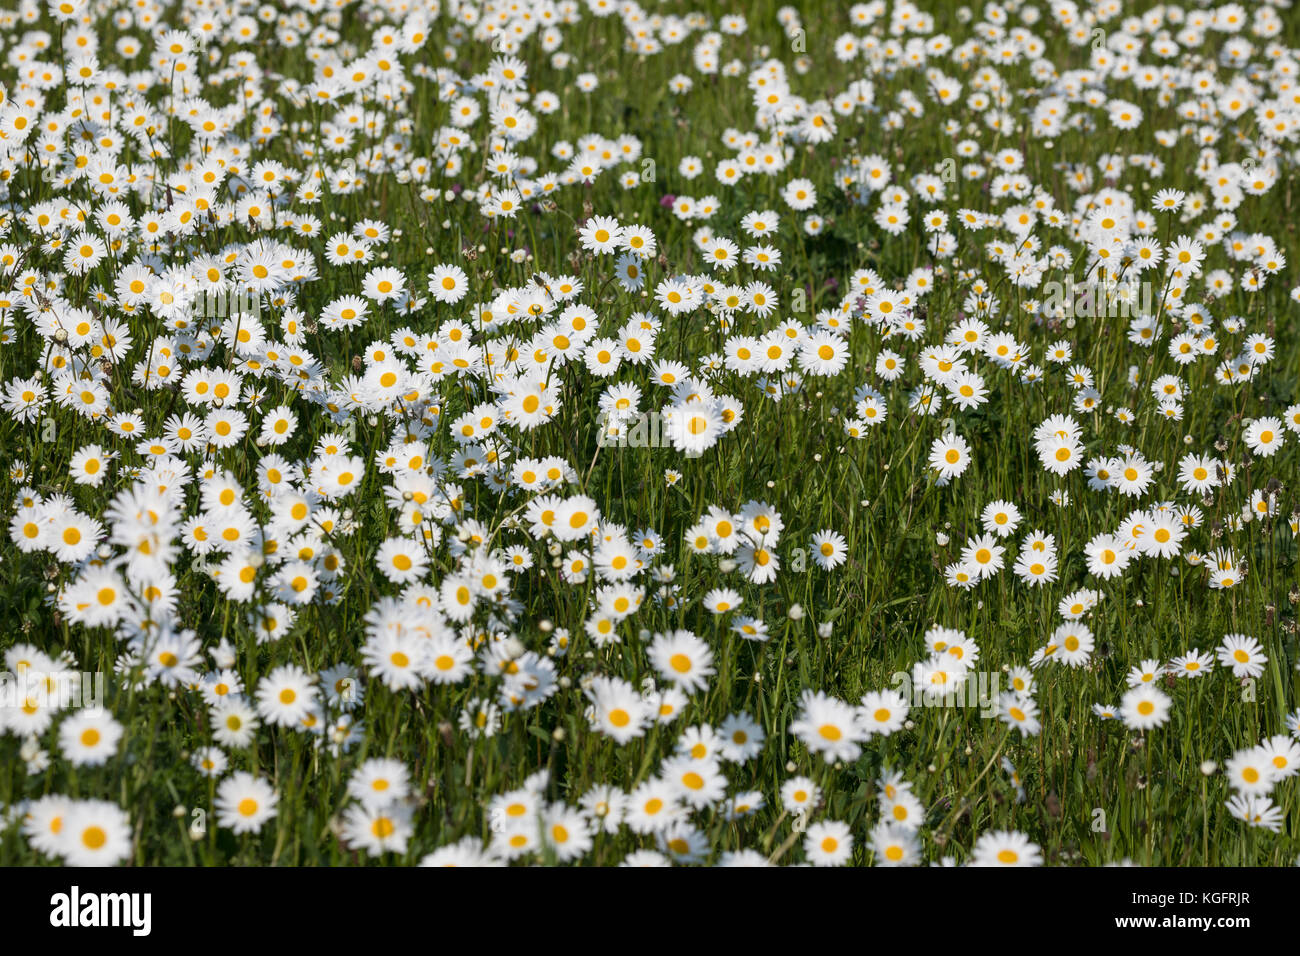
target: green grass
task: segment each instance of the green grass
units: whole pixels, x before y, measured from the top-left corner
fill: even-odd
[[[734,331],[758,335],[788,316],[809,324],[818,310],[836,307],[854,270],[871,267],[891,286],[918,267],[940,265],[920,341],[909,342],[854,321],[846,371],[770,402],[749,377],[722,370],[709,384],[744,403],[743,423],[696,459],[669,448],[600,448],[598,395],[611,381],[638,383],[646,409],[667,400],[639,366],[598,381],[578,363],[551,372],[564,404],[550,425],[514,435],[518,455],[564,457],[608,521],[661,533],[678,590],[670,607],[648,579],[645,605],[618,628],[622,642],[597,648],[582,629],[598,582],[565,583],[545,547],[506,522],[529,498],[463,479],[463,515],[485,525],[495,546],[528,545],[535,567],[512,578],[513,620],[474,619],[478,641],[507,632],[543,656],[557,627],[571,631],[569,652],[553,659],[562,688],[542,706],[504,715],[497,735],[473,741],[456,723],[468,700],[499,694],[501,679],[479,671],[460,683],[397,692],[366,676],[360,745],[336,755],[304,732],[263,726],[247,748],[227,748],[231,770],[248,770],[275,786],[279,809],[259,833],[238,836],[216,825],[213,782],[194,770],[189,755],[212,742],[210,713],[197,692],[131,683],[114,665],[125,648],[110,629],[70,624],[52,596],[77,578],[75,566],[0,543],[0,649],[22,641],[108,676],[106,706],[126,730],[116,755],[101,766],[72,766],[58,747],[58,720],[38,738],[49,766],[29,774],[17,734],[0,735],[0,863],[51,863],[20,831],[24,802],[49,794],[117,802],[131,817],[134,865],[375,863],[337,836],[350,774],[369,757],[393,757],[411,772],[414,831],[405,851],[376,859],[406,865],[465,836],[493,838],[489,800],[547,769],[546,799],[570,804],[601,783],[628,790],[652,778],[685,729],[747,711],[768,735],[760,757],[725,767],[729,793],[760,790],[767,806],[736,822],[715,805],[689,814],[716,859],[723,850],[755,849],[783,864],[808,858],[779,789],[795,773],[813,777],[824,798],[808,819],[844,821],[856,839],[852,862],[869,863],[880,773],[901,771],[924,806],[923,861],[967,860],[980,833],[1018,829],[1041,847],[1047,864],[1291,865],[1300,853],[1297,780],[1279,781],[1271,796],[1285,816],[1280,833],[1250,828],[1227,812],[1226,760],[1286,728],[1297,703],[1297,535],[1288,526],[1300,456],[1294,432],[1273,458],[1249,455],[1242,418],[1282,414],[1300,392],[1293,265],[1255,294],[1237,290],[1206,304],[1214,318],[1244,317],[1214,358],[1179,368],[1165,350],[1128,344],[1122,318],[1045,325],[1023,308],[1037,293],[1013,287],[983,247],[1006,230],[970,232],[953,223],[958,258],[937,262],[925,249],[915,200],[909,230],[891,238],[834,183],[849,157],[877,153],[894,163],[896,184],[954,157],[958,138],[1025,152],[1025,175],[1071,209],[1063,166],[1115,152],[1158,154],[1164,175],[1126,169],[1117,182],[1145,210],[1159,187],[1207,192],[1190,174],[1202,150],[1188,135],[1167,149],[1153,135],[1182,123],[1156,92],[1110,83],[1148,117],[1136,131],[1120,133],[1095,109],[1096,131],[1070,130],[1051,143],[992,130],[964,104],[976,73],[947,59],[936,64],[966,86],[956,106],[939,107],[916,70],[874,77],[877,103],[888,109],[903,88],[925,101],[925,116],[885,130],[879,110],[842,117],[832,142],[796,148],[787,172],[725,188],[712,179],[725,130],[755,127],[745,77],[703,76],[691,67],[689,40],[650,57],[625,53],[619,19],[590,17],[563,31],[576,65],[556,70],[533,37],[519,50],[532,90],[554,90],[563,104],[518,151],[557,172],[552,146],[590,134],[638,136],[656,179],[625,191],[613,171],[557,192],[554,206],[488,225],[475,203],[420,195],[421,186],[378,171],[345,195],[327,188],[313,212],[328,235],[373,218],[395,229],[381,262],[330,268],[319,241],[276,235],[315,254],[320,276],[297,297],[308,323],[379,264],[398,267],[421,293],[432,265],[456,262],[470,275],[470,294],[458,306],[429,301],[411,316],[376,306],[366,326],[347,333],[310,328],[304,343],[336,383],[369,345],[403,326],[430,333],[505,288],[530,286],[535,272],[578,275],[609,336],[635,311],[655,308],[653,289],[663,277],[707,271],[692,232],[659,204],[664,194],[721,197],[711,229],[744,245],[739,221],[750,210],[780,210],[782,266],[762,277],[777,290],[781,309],[765,320],[741,316]],[[1035,672],[1042,733],[1025,738],[975,706],[913,708],[905,730],[868,740],[857,760],[826,763],[790,732],[806,688],[855,704],[927,656],[922,635],[934,624],[961,629],[981,649],[977,670],[1002,676],[1048,642],[1063,595],[1090,586],[1103,596],[1087,617],[1097,648],[1083,668],[1049,663]],[[398,593],[373,564],[376,548],[397,529],[373,460],[391,441],[395,423],[355,414],[353,450],[369,467],[347,504],[356,521],[327,542],[347,560],[337,604],[306,604],[283,639],[259,644],[246,604],[228,600],[185,549],[175,560],[176,620],[210,648],[229,640],[247,689],[282,663],[318,672],[342,662],[360,668],[365,614],[379,596]],[[143,457],[99,423],[51,405],[37,423],[0,417],[2,457],[27,473],[2,479],[6,503],[27,486],[98,518]],[[641,634],[691,629],[712,647],[717,672],[674,721],[622,746],[589,727],[581,681],[601,674],[639,684],[654,672]],[[923,381],[915,357],[949,330],[978,276],[1001,304],[988,325],[1016,336],[1047,375],[1029,387],[980,356],[974,363],[990,390],[986,405],[923,417],[908,409],[908,393]],[[1183,550],[1235,549],[1248,571],[1231,590],[1208,589],[1205,570],[1180,559],[1141,558],[1111,582],[1089,576],[1082,547],[1138,508],[1166,500],[1201,505],[1205,518]],[[1092,715],[1093,704],[1119,704],[1131,666],[1216,647],[1228,632],[1256,637],[1269,664],[1248,690],[1220,666],[1201,679],[1160,678],[1173,702],[1168,724],[1142,733]],[[713,504],[734,512],[751,499],[771,503],[784,519],[776,581],[757,586],[689,549],[684,534]],[[1030,433],[1051,414],[1074,414],[1088,458],[1130,443],[1163,468],[1141,498],[1089,490],[1081,468],[1060,479],[1040,468]],[[246,438],[231,450],[185,455],[194,470],[211,461],[236,475],[258,520],[270,515],[256,495],[260,411],[292,403],[299,430],[277,453],[306,463],[320,437],[344,427],[270,376]],[[594,213],[651,227],[659,241],[642,296],[611,282],[612,260],[582,254],[575,225]],[[1013,501],[1024,515],[1001,573],[968,592],[945,586],[943,576],[993,499]],[[42,248],[20,214],[43,201],[96,202],[84,180],[58,190],[21,161],[9,175],[10,241],[44,277],[62,272],[62,256]],[[811,100],[842,91],[864,68],[835,60],[830,44],[851,25],[841,5],[804,10],[810,73],[790,76],[793,90]],[[436,67],[447,26],[434,22],[429,46],[403,60],[412,91],[387,118],[410,121],[409,152],[426,157],[450,110],[415,64]],[[134,351],[109,374],[113,411],[139,409],[151,437],[186,398],[127,384],[161,324],[147,308],[128,317]],[[1294,160],[1283,156],[1279,182],[1236,209],[1242,232],[1267,234],[1295,260]],[[303,170],[328,112],[275,99],[284,130],[254,154]],[[725,334],[702,309],[664,322],[656,353],[688,364],[723,350]],[[723,41],[721,59],[751,63],[760,44],[789,65],[795,58],[767,0],[745,9],[750,31]],[[445,378],[436,388],[442,419],[427,439],[429,456],[449,459],[457,449],[447,423],[486,398],[480,382]],[[1178,485],[1178,461],[1187,451],[1221,456],[1240,466],[1235,481],[1203,502]],[[1010,572],[1022,536],[1034,528],[1056,536],[1058,581],[1031,589]],[[9,312],[0,381],[32,375],[40,367],[43,341],[28,315]],[[1217,385],[1213,367],[1256,331],[1275,338],[1276,357],[1247,385]],[[1042,355],[1059,338],[1095,373],[1102,407],[1091,415],[1070,411],[1075,392]],[[255,238],[248,225],[230,221],[156,250],[169,266]],[[744,613],[768,622],[770,641],[744,642],[699,602],[720,585],[738,589]],[[936,485],[926,457],[948,421],[972,448],[971,466],[949,486]],[[808,237],[778,193],[794,175],[813,180],[826,230]],[[312,71],[304,48],[282,48],[264,28],[252,50],[261,65],[307,84]],[[88,275],[65,278],[56,293],[81,306],[140,250],[117,249]],[[121,455],[102,486],[75,485],[67,470],[74,452],[93,441]],[[854,441],[841,428],[863,383],[885,393],[888,419]],[[657,842],[627,829],[598,835],[582,862],[607,866]],[[829,572],[795,555],[823,527],[845,535],[848,563]],[[1219,160],[1240,161],[1260,138],[1250,113],[1220,123]],[[942,210],[1006,208],[988,195],[991,175],[949,183]],[[1086,65],[1089,48],[1068,46],[1046,13],[1037,28],[1059,73]],[[1179,374],[1186,389],[1182,421],[1163,420],[1148,387],[1161,374]],[[1281,482],[1278,517],[1224,526],[1271,478]],[[486,109],[461,173],[431,186],[481,185]],[[465,78],[485,69],[496,55],[487,43],[469,42],[448,65]],[[179,158],[199,148],[189,127],[172,117],[155,134]],[[1044,279],[1082,278],[1086,253],[1063,231],[1043,231],[1043,246],[1066,245],[1077,261]],[[1024,61],[999,70],[1020,109],[1038,84]],[[371,32],[352,3],[338,17],[342,40],[365,50]],[[883,346],[909,358],[904,377],[889,385],[873,369]],[[432,550],[428,580],[436,586],[458,563],[446,541]],[[935,5],[936,30],[967,38],[952,9]],[[117,27],[100,26],[101,64],[116,63]],[[701,156],[706,173],[692,182],[676,172],[683,156]],[[128,202],[137,215],[166,200],[161,186]],[[593,95],[574,90],[574,75],[589,69],[601,82]],[[1162,218],[1158,239],[1192,233],[1193,225]],[[202,91],[215,106],[238,101],[229,84]],[[693,76],[694,89],[674,97],[667,83],[678,72]],[[1244,269],[1212,247],[1204,268]],[[143,169],[146,151],[133,141],[122,154]],[[199,513],[198,484],[186,492],[186,517]],[[798,288],[812,290],[805,313],[791,311]],[[1127,426],[1105,411],[1121,405],[1136,412]],[[191,837],[195,809],[208,814],[207,830]],[[219,345],[208,364],[227,368],[231,353]],[[1283,44],[1296,44],[1296,25],[1287,13]],[[254,138],[251,113],[231,135]],[[362,132],[346,156],[376,145]],[[144,97],[162,113],[165,87]],[[1000,760],[1015,764],[1022,798]],[[684,16],[685,4],[646,5]],[[273,332],[285,307],[268,306]]]

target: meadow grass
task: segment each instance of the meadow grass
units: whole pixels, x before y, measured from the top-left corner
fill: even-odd
[[[1150,271],[1159,311],[1155,345],[1133,344],[1128,317],[1046,317],[1041,289],[1017,285],[985,244],[1020,242],[1006,228],[970,232],[955,221],[961,208],[1000,214],[1010,202],[963,167],[1011,148],[1023,153],[1023,174],[1067,212],[1106,184],[1157,221],[1151,236],[1166,246],[1216,217],[1150,213],[1152,195],[1164,187],[1213,196],[1193,171],[1205,158],[1195,130],[1215,128],[1214,163],[1256,160],[1275,180],[1234,209],[1242,235],[1262,234],[1295,258],[1295,140],[1265,136],[1252,112],[1185,125],[1175,108],[1188,98],[1103,75],[1092,86],[1141,107],[1145,122],[1127,131],[1075,99],[1069,109],[1092,119],[1046,141],[1026,128],[1045,87],[1028,56],[1008,65],[929,58],[966,88],[952,105],[934,102],[924,69],[832,54],[841,33],[889,40],[890,14],[857,27],[846,4],[800,5],[801,34],[782,26],[777,3],[759,0],[742,10],[703,5],[709,24],[743,11],[748,29],[721,37],[718,61],[744,64],[738,76],[702,73],[691,60],[702,29],[650,56],[628,51],[625,19],[582,14],[562,30],[563,67],[534,35],[515,47],[465,35],[445,61],[446,11],[427,17],[428,42],[400,60],[410,90],[386,103],[373,85],[340,98],[383,119],[325,162],[355,161],[361,185],[304,204],[289,193],[261,228],[224,214],[149,245],[133,233],[81,274],[25,215],[45,202],[97,210],[106,200],[60,156],[46,167],[19,143],[8,156],[5,241],[22,257],[10,269],[0,383],[36,375],[61,344],[41,317],[78,307],[125,321],[135,340],[128,357],[105,363],[109,410],[94,419],[52,401],[35,416],[0,415],[8,521],[28,498],[100,519],[114,496],[154,477],[136,442],[105,426],[113,413],[137,409],[149,437],[192,404],[176,387],[144,388],[130,378],[168,322],[145,304],[125,312],[113,286],[126,264],[151,252],[157,273],[271,234],[312,255],[320,276],[266,293],[258,308],[273,344],[288,308],[302,310],[302,343],[331,387],[374,366],[366,351],[403,327],[431,335],[508,290],[533,290],[537,274],[578,277],[605,337],[639,311],[658,315],[655,357],[697,370],[733,336],[840,314],[847,367],[765,395],[753,374],[724,367],[701,376],[714,393],[743,403],[743,419],[701,452],[602,444],[601,392],[615,381],[639,384],[649,410],[670,399],[638,364],[601,381],[579,359],[545,370],[559,410],[539,428],[500,427],[494,440],[516,457],[565,459],[573,471],[560,496],[586,495],[629,536],[651,527],[664,543],[637,580],[646,600],[602,647],[585,630],[606,580],[563,568],[581,542],[556,547],[514,523],[535,494],[446,473],[433,484],[462,490],[428,552],[423,583],[438,586],[490,550],[518,544],[534,555],[531,570],[507,575],[513,607],[483,596],[469,621],[439,623],[479,655],[462,680],[394,690],[363,665],[367,612],[404,591],[375,562],[381,544],[401,535],[402,496],[375,463],[413,414],[398,401],[331,413],[290,370],[253,378],[224,343],[188,368],[241,368],[261,402],[243,404],[252,426],[235,446],[172,452],[190,470],[169,502],[182,520],[209,513],[199,486],[228,472],[258,526],[275,528],[257,465],[270,451],[319,472],[321,436],[343,433],[366,466],[355,491],[311,500],[346,512],[307,565],[338,554],[344,567],[274,641],[259,635],[254,610],[277,595],[269,558],[249,599],[230,598],[192,547],[124,582],[128,590],[165,578],[172,607],[123,613],[193,633],[203,650],[191,680],[164,680],[125,623],[88,627],[62,603],[88,564],[21,547],[15,532],[0,547],[0,650],[31,648],[107,678],[104,706],[124,735],[103,763],[77,763],[59,741],[62,712],[31,736],[0,718],[0,863],[55,862],[23,826],[40,798],[111,801],[130,817],[128,864],[413,864],[465,838],[509,857],[501,794],[555,814],[603,785],[628,792],[655,779],[690,727],[717,727],[736,712],[752,715],[767,737],[756,757],[722,764],[727,794],[683,812],[676,830],[642,834],[586,815],[593,842],[574,861],[613,866],[640,849],[702,863],[745,849],[782,864],[816,861],[807,828],[836,820],[853,836],[850,863],[878,862],[872,831],[892,811],[881,776],[899,772],[922,807],[912,830],[921,862],[968,861],[982,833],[1018,831],[1052,864],[1292,865],[1300,854],[1295,777],[1275,782],[1280,831],[1247,825],[1225,806],[1236,790],[1224,769],[1234,754],[1295,729],[1297,639],[1296,430],[1267,458],[1247,447],[1246,424],[1295,406],[1300,374],[1292,264],[1251,293],[1235,283],[1254,266],[1209,243],[1202,272],[1185,283],[1225,340],[1217,355],[1177,365],[1167,339],[1189,326],[1185,306],[1164,304],[1165,266]],[[640,158],[491,219],[465,193],[503,184],[482,167],[494,133],[485,104],[460,171],[422,181],[395,174],[412,157],[432,157],[453,105],[432,71],[446,67],[481,104],[489,95],[464,84],[506,56],[526,64],[526,91],[553,90],[560,103],[514,151],[558,172],[553,146],[589,135],[638,137]],[[302,173],[314,163],[335,107],[293,103],[283,79],[312,83],[323,50],[346,64],[373,45],[373,29],[438,5],[339,4],[336,44],[283,45],[267,23],[239,43],[224,19],[196,66],[207,77],[244,50],[258,90],[219,143],[241,143],[243,169],[268,158]],[[906,684],[934,626],[956,629],[975,644],[991,701],[912,707],[900,730],[863,737],[855,757],[826,761],[796,729],[809,690],[846,702]],[[226,647],[248,697],[279,666],[354,668],[365,695],[354,709],[320,703],[321,725],[349,712],[362,729],[349,737],[263,721],[247,745],[225,747],[226,775],[207,777],[192,762],[219,716],[196,688]],[[728,128],[768,137],[780,121],[758,121],[746,78],[774,59],[805,106],[870,78],[877,104],[839,117],[830,141],[813,144],[791,131],[784,170],[723,186],[713,178]],[[714,672],[675,717],[621,743],[592,727],[584,686],[595,676],[668,684],[649,652],[653,634],[695,633],[712,649]],[[932,415],[909,407],[909,394],[927,381],[918,360],[971,312],[973,287],[988,329],[1025,344],[1039,382],[972,352],[988,400],[962,411],[936,387]],[[1167,722],[1144,731],[1094,713],[1096,703],[1117,707],[1138,662],[1215,650],[1229,633],[1255,637],[1268,664],[1245,683],[1221,664],[1200,678],[1160,673],[1152,683],[1171,698]],[[204,151],[166,77],[145,91],[167,159],[127,132],[121,160],[153,184],[124,194],[137,219],[177,198],[166,184]],[[1142,507],[1195,504],[1202,516],[1174,557],[1141,556],[1110,580],[1090,574],[1084,548]],[[748,502],[766,502],[785,525],[768,549],[781,566],[771,583],[751,582],[725,555],[693,550],[687,533],[714,505],[736,514]],[[376,757],[398,761],[409,775],[409,838],[375,855],[344,831],[357,769]],[[1051,415],[1073,415],[1086,459],[1131,446],[1158,469],[1138,496],[1091,488],[1082,466],[1058,476],[1041,466],[1033,432]],[[1059,602],[1082,588],[1097,592],[1083,619],[1096,644],[1079,667],[1048,661],[1032,672],[1041,730],[1025,736],[996,715],[998,695],[1062,625]],[[709,230],[746,246],[740,219],[757,210],[778,210],[780,267],[721,273],[665,197],[718,195]],[[780,302],[773,314],[665,313],[654,290],[672,276],[767,281]],[[838,180],[866,156],[884,157],[898,186],[952,165],[942,203],[910,202],[912,224],[895,236],[876,224],[877,195]],[[459,723],[473,700],[509,700],[500,665],[528,650],[551,662],[557,686],[549,697],[503,713],[493,736],[475,735]],[[440,378],[413,404],[436,423],[417,437],[430,463],[464,451],[449,423],[493,396],[475,374]],[[1012,502],[1022,515],[1000,571],[967,590],[944,582],[992,501]],[[891,290],[925,269],[933,289],[912,303],[925,332],[915,340],[858,315],[849,277],[868,268]],[[578,229],[594,215],[651,228],[658,243],[638,290],[614,279],[613,257],[584,251]],[[327,329],[318,316],[382,265],[400,270],[420,303],[374,302],[362,327]],[[267,782],[278,797],[273,817],[248,834],[217,823],[217,788],[235,770]],[[127,36],[153,51],[152,29],[114,24],[115,3],[78,7],[104,69],[124,62],[115,44]],[[392,228],[369,263],[326,264],[323,237],[371,219]],[[1058,78],[1089,65],[1093,44],[1070,45],[1045,4],[1035,27]],[[34,19],[4,24],[5,50],[29,46],[25,31],[45,30],[49,64],[78,25],[33,5]],[[1025,533],[1052,534],[1056,580],[1032,587],[1011,571]],[[1038,226],[1043,245],[1069,248],[1073,264],[1042,269],[1042,281],[1084,280],[1093,260],[1077,229]],[[1246,382],[1219,383],[1215,367],[1258,332],[1276,349]],[[1189,451],[1232,463],[1231,482],[1190,495],[1177,475]],[[995,69],[1010,98],[1003,130],[966,102],[983,69]],[[823,228],[810,235],[780,193],[790,178],[811,179]],[[425,276],[437,263],[464,268],[469,295],[455,303],[424,296]],[[969,466],[947,483],[929,465],[933,444],[956,432],[969,446]],[[103,484],[74,481],[72,457],[92,442],[119,454]],[[889,412],[857,439],[844,432],[866,384],[881,391]],[[258,418],[280,404],[297,412],[291,438],[274,449],[258,442]],[[845,563],[826,571],[808,553],[810,537],[825,528],[844,536]],[[1209,588],[1206,556],[1228,547],[1245,571],[1231,588]],[[934,3],[932,33],[968,40],[980,19]],[[1163,172],[1131,167],[1104,185],[1095,164],[1109,155],[1158,155]],[[956,254],[937,255],[920,218],[935,208],[949,213]],[[473,333],[477,348],[532,341],[536,320]],[[821,799],[805,811],[782,806],[781,787],[795,775],[815,781]],[[1083,413],[1065,370],[1081,363],[1094,375],[1098,406]],[[158,23],[180,28],[221,7],[158,4]],[[1167,418],[1150,387],[1163,374],[1180,380],[1179,419]],[[276,14],[304,35],[329,15],[304,3]],[[1227,42],[1214,33],[1172,63],[1196,70]],[[568,860],[543,829],[518,861]],[[739,611],[715,615],[701,601],[720,586],[744,597]],[[236,81],[191,90],[217,107],[240,102]],[[730,628],[740,613],[767,624],[767,641],[744,640]],[[923,115],[886,122],[904,89],[924,104]],[[1202,283],[1209,269],[1230,270],[1231,291],[1210,299]],[[876,359],[889,348],[906,360],[897,382],[881,377]],[[1241,520],[1255,490],[1275,494],[1271,515]],[[72,87],[59,82],[32,117],[66,108]],[[1297,46],[1295,15],[1282,9],[1283,33],[1255,45]],[[111,540],[97,563],[122,570],[131,547]],[[1222,65],[1219,77],[1269,86],[1268,74]],[[466,519],[489,536],[481,548],[453,544]],[[647,15],[685,17],[700,5],[645,3]],[[257,142],[263,104],[284,124],[268,142]],[[315,214],[322,235],[306,239],[282,223]],[[1070,187],[1071,164],[1092,167],[1092,189]],[[1,72],[12,105],[23,87],[12,61]],[[1071,361],[1053,365],[1044,354],[1059,339],[1071,343]],[[733,797],[757,792],[764,805],[740,815]],[[694,181],[678,171],[693,156],[705,171]],[[589,94],[574,84],[583,71],[600,82]],[[979,143],[976,158],[957,155],[965,138]],[[671,92],[677,74],[694,79],[689,92]],[[396,130],[409,157],[390,157]]]

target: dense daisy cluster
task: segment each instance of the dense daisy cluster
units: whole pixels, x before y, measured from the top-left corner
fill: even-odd
[[[76,865],[159,862],[312,862],[883,865],[1186,861],[1181,847],[1147,840],[1148,822],[1284,830],[1300,762],[1296,640],[1297,286],[1287,289],[1291,188],[1300,151],[1300,51],[1284,4],[990,3],[979,8],[875,0],[816,15],[794,6],[718,14],[626,0],[194,0],[25,0],[0,15],[0,436],[6,484],[4,699],[0,701],[0,823],[26,854]],[[1104,782],[1132,839],[1093,845],[1092,802],[1065,821],[1059,791],[1085,778]],[[1294,833],[1258,851],[1294,861]],[[1202,773],[1223,797],[1205,810]]]

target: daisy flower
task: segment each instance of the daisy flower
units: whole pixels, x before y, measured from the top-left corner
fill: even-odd
[[[648,655],[657,672],[666,680],[689,693],[707,688],[709,676],[714,673],[712,650],[699,638],[689,630],[677,630],[666,633],[656,633],[648,649]]]
[[[1043,861],[1040,848],[1019,831],[998,830],[985,833],[980,836],[972,850],[970,865],[983,867],[990,866],[1041,866]]]
[[[1149,683],[1133,688],[1126,692],[1121,700],[1120,707],[1121,717],[1127,727],[1134,730],[1146,730],[1161,726],[1168,721],[1171,699],[1165,694]]]
[[[230,829],[237,834],[258,832],[275,814],[278,801],[278,796],[267,782],[244,771],[237,771],[221,782],[217,789],[215,807],[219,824]]]
[[[133,831],[127,813],[113,803],[101,800],[86,800],[73,803],[66,813],[58,832],[57,851],[69,866],[112,866],[128,858],[131,853]]]

